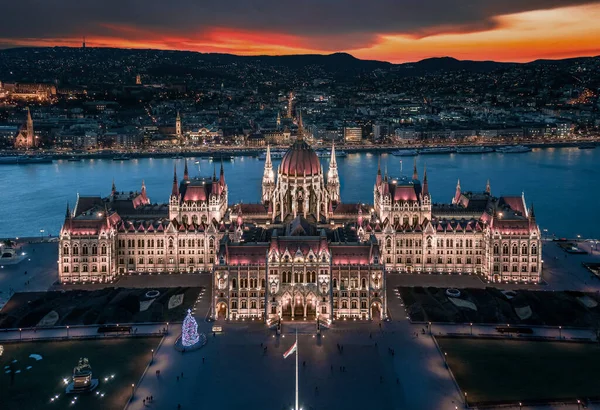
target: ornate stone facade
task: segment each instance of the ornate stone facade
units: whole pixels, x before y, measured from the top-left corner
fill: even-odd
[[[68,209],[60,236],[59,271],[61,282],[110,282],[119,275],[210,272],[214,279],[212,314],[216,319],[309,320],[319,318],[326,321],[342,318],[370,319],[386,317],[386,275],[391,273],[454,274],[480,275],[485,280],[536,283],[541,279],[541,238],[533,208],[527,209],[523,196],[493,196],[489,183],[482,193],[463,192],[459,185],[451,204],[434,204],[425,171],[421,183],[415,165],[412,176],[390,177],[379,169],[375,179],[373,205],[342,203],[335,151],[333,147],[326,180],[319,159],[300,133],[297,140],[286,153],[275,174],[268,147],[263,176],[261,203],[228,205],[228,190],[222,165],[219,177],[190,178],[186,163],[183,179],[179,181],[175,172],[168,204],[151,204],[144,183],[139,193],[118,193],[114,185],[109,197],[79,197],[73,210]]]

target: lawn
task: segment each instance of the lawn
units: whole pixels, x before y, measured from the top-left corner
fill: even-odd
[[[447,353],[447,362],[463,392],[467,392],[470,403],[506,403],[554,401],[566,399],[589,398],[600,396],[598,385],[600,381],[600,348],[597,344],[514,340],[498,340],[439,337],[437,341],[442,351]]]
[[[114,409],[122,409],[131,396],[131,384],[138,382],[151,357],[151,349],[156,349],[161,338],[157,337],[139,338],[43,342],[12,343],[4,344],[4,352],[0,359],[2,370],[0,385],[1,409],[6,410],[14,410],[63,409],[67,408],[91,410]],[[99,379],[99,386],[92,394],[77,395],[76,404],[71,404],[74,396],[65,394],[65,385],[62,379],[71,377],[73,368],[80,357],[87,357],[92,367],[93,377]],[[5,367],[11,363],[16,372],[12,385],[10,374],[6,373]],[[38,361],[29,357],[30,353],[42,356],[42,360]],[[50,400],[58,394],[58,399]]]

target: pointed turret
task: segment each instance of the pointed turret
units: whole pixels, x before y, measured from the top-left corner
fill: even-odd
[[[491,194],[491,190],[490,181],[488,178],[486,185],[486,187],[485,191],[487,194]]]
[[[213,182],[216,182],[217,181],[216,176],[216,165],[214,165],[213,174]]]
[[[381,161],[381,156],[379,156],[378,163],[378,168],[376,181],[376,185],[378,188],[381,184],[382,180],[380,163]]]
[[[146,181],[142,180],[141,193],[141,195],[144,199],[147,198],[145,182]]]
[[[172,196],[179,196],[179,189],[176,170],[176,165],[174,165],[174,176],[172,190]]]
[[[416,158],[414,159],[413,170],[413,175],[412,179],[416,181],[417,179],[418,181],[418,176],[417,165]]]
[[[177,111],[176,122],[176,133],[177,137],[181,137],[182,135],[181,119],[179,110]]]
[[[112,183],[111,192],[112,196],[115,196],[117,192],[114,177]]]
[[[386,164],[384,178],[384,182],[387,183],[388,181],[387,165]]]
[[[65,218],[70,218],[71,216],[71,214],[68,201],[67,202],[66,209],[66,213]]]
[[[298,140],[302,140],[304,131],[303,126],[302,114],[301,110],[299,110],[298,119],[298,133],[297,138]]]
[[[424,168],[423,188],[423,197],[429,196],[428,182],[426,166]]]
[[[184,171],[184,178],[183,176],[184,181],[189,181],[189,177],[188,164],[187,159],[185,160]]]
[[[461,190],[460,181],[458,178],[455,195],[452,201],[452,204],[458,204],[460,200],[461,194]]]
[[[268,144],[266,154],[266,158],[263,175],[262,184],[262,203],[270,202],[272,193],[274,189],[275,181],[273,168],[272,163],[270,150],[270,146]]]
[[[331,155],[328,173],[327,178],[327,187],[331,200],[336,202],[340,202],[340,183],[338,171],[334,144],[332,144]]]
[[[223,159],[221,159],[220,174],[219,178],[219,182],[222,187],[225,186],[225,181],[224,170]]]

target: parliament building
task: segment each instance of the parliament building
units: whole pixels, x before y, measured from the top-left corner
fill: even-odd
[[[433,203],[426,169],[420,179],[415,165],[412,177],[392,178],[379,169],[374,178],[373,205],[343,202],[334,146],[326,174],[315,152],[304,139],[300,119],[298,136],[276,168],[273,164],[268,147],[264,169],[261,200],[257,203],[229,204],[227,183],[222,165],[218,176],[191,178],[186,164],[181,181],[175,168],[169,203],[152,204],[143,181],[139,192],[118,192],[113,181],[111,194],[106,198],[79,196],[73,210],[68,207],[61,232],[58,264],[61,283],[110,282],[123,274],[171,275],[184,272],[213,274],[212,313],[215,319],[235,319],[287,320],[384,319],[386,315],[386,275],[402,273],[461,275],[477,275],[490,282],[538,283],[541,279],[541,238],[533,207],[527,207],[523,196],[493,196],[489,182],[482,192],[464,192],[458,183],[451,204]]]

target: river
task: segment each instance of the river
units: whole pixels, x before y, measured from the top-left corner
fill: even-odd
[[[540,227],[558,236],[600,238],[600,213],[597,208],[600,203],[600,149],[556,148],[536,148],[532,152],[519,154],[505,154],[497,153],[470,155],[450,154],[418,156],[417,160],[420,178],[426,163],[430,188],[434,202],[450,202],[459,177],[463,190],[483,191],[489,177],[493,195],[520,195],[523,191],[528,205],[533,202]],[[151,202],[166,202],[171,191],[173,172],[173,163],[177,164],[179,178],[183,175],[183,159],[158,158],[140,158],[127,161],[115,161],[107,159],[92,159],[79,162],[56,160],[51,164],[7,165],[0,167],[0,238],[22,236],[57,235],[63,221],[67,202],[74,206],[77,195],[109,195],[113,178],[118,190],[139,190],[144,179]],[[378,159],[378,154],[356,153],[338,159],[342,202],[372,202]],[[264,161],[253,157],[237,157],[224,165],[230,202],[259,202]],[[402,174],[412,175],[413,158],[407,157],[400,158],[385,154],[381,158],[382,169],[387,168],[391,176],[400,176],[400,160],[404,161]],[[202,158],[199,165],[202,176],[212,175],[214,163]],[[189,163],[191,177],[198,175],[198,166],[192,159]],[[326,173],[329,159],[321,159]]]

